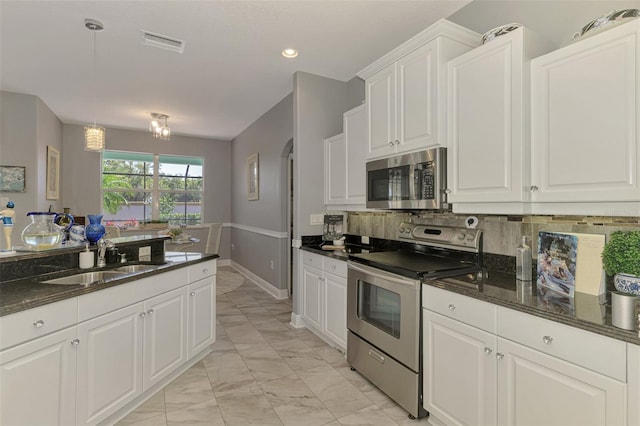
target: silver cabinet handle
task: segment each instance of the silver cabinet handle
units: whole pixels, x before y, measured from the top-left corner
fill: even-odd
[[[194,296],[197,294],[195,292],[191,292],[190,295],[190,296]]]
[[[449,304],[448,307],[449,310],[452,311],[456,309],[456,306],[453,304]]]
[[[42,328],[40,327],[44,326],[44,321],[42,320],[37,320],[33,322],[33,325],[37,328]]]
[[[70,344],[71,342],[71,346],[72,345],[76,346],[79,345],[80,342],[79,339],[76,338],[76,339],[71,340]]]
[[[535,192],[539,190],[539,187],[535,185],[531,185],[533,186],[530,186],[530,190],[533,192]]]
[[[390,141],[387,143],[391,146],[395,145],[394,144],[394,141]]]
[[[492,353],[492,349],[488,347],[485,347],[484,350],[485,354],[490,355]]]
[[[552,343],[553,342],[553,338],[550,336],[543,336],[543,342],[548,345]]]
[[[383,364],[385,363],[385,357],[372,349],[369,349],[368,351],[368,355],[375,360],[380,363]]]
[[[451,194],[452,190],[450,189],[446,189],[444,190],[445,194]]]
[[[504,354],[499,352],[497,352],[496,355],[495,355],[498,360],[500,360],[504,358]]]
[[[399,145],[400,141],[399,143],[399,140],[395,140],[394,143],[395,145]]]
[[[149,309],[147,312],[148,315],[152,315],[154,312],[154,310],[153,309]]]
[[[147,313],[143,312],[139,314],[140,317],[144,317],[147,315],[145,314]]]

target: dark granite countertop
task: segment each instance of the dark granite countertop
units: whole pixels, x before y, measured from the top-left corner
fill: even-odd
[[[429,285],[516,310],[616,339],[640,345],[639,332],[620,329],[611,324],[611,310],[609,293],[598,296],[576,293],[574,298],[560,297],[554,292],[538,290],[535,281],[524,284],[516,279],[514,274],[485,269],[481,275],[467,275],[459,277],[428,281],[424,285]],[[345,261],[349,259],[349,254],[360,252],[363,248],[347,244],[343,250],[330,251],[322,250],[319,245],[311,245],[301,246],[302,250]]]
[[[124,265],[118,264],[109,265],[105,268],[75,269],[2,282],[0,286],[0,317],[55,302],[108,288],[176,269],[218,258],[218,255],[198,253],[174,252],[166,252],[152,257],[150,262],[130,262],[126,264],[139,263],[149,263],[158,265],[158,268],[150,271],[125,276],[119,279],[99,284],[91,285],[86,287],[82,285],[66,285],[44,284],[40,281],[81,273],[110,269]]]

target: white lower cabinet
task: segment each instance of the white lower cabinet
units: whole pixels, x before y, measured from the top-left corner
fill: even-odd
[[[302,273],[303,308],[302,313],[305,325],[325,340],[329,341],[342,350],[346,350],[347,327],[346,322],[346,305],[347,273],[346,262],[307,252],[303,252]]]
[[[75,326],[65,329],[4,351],[0,352],[0,425],[70,425],[75,424],[76,367],[77,349],[77,331]]]
[[[434,424],[459,425],[638,425],[637,401],[640,390],[640,350],[623,342],[520,312],[492,305],[472,298],[425,285],[423,291],[424,408],[429,412]]]
[[[187,269],[178,269],[53,304],[0,318],[1,330],[16,329],[2,342],[4,350],[0,351],[0,425],[60,425],[113,423],[136,403],[143,400],[147,391],[153,392],[181,368],[185,368],[194,357],[204,353],[215,340],[215,280],[216,260],[191,266]],[[56,322],[56,312],[68,312],[72,308],[74,318]],[[45,326],[54,329],[48,335],[38,334]],[[64,323],[69,327],[54,331]]]

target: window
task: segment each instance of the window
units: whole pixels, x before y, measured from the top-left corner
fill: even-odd
[[[113,151],[104,151],[102,165],[103,211],[105,220],[119,226],[126,227],[141,221],[162,220],[174,225],[181,224],[189,225],[202,223],[203,175],[203,158]]]

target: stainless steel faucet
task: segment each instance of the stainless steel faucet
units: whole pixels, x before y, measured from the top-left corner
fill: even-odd
[[[107,239],[102,239],[102,238],[97,242],[98,248],[98,254],[97,267],[102,267],[106,266],[106,263],[105,256],[107,248],[111,248],[115,247],[115,244],[111,241]]]

